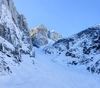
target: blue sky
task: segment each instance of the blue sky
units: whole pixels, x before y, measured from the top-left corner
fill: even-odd
[[[54,30],[61,34],[64,37],[68,37],[83,30],[96,24],[100,24],[100,0],[14,0],[15,5],[17,9],[20,14],[24,14],[26,18],[30,29],[37,26],[37,25],[44,24],[47,28],[49,30]]]

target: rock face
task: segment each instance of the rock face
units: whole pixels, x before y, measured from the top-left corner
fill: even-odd
[[[100,56],[100,25],[96,25],[94,26],[89,28],[81,32],[70,37],[65,39],[61,39],[55,42],[53,45],[45,47],[44,49],[45,53],[53,54],[57,54],[58,56],[65,53],[65,56],[69,56],[75,58],[77,58],[77,61],[76,59],[72,60],[69,61],[71,62],[67,62],[65,63],[73,64],[73,62],[76,64],[83,64],[87,65],[87,69],[93,73],[96,72],[96,73],[100,73],[100,58],[97,57]]]
[[[15,47],[19,49],[19,48],[25,52],[25,53],[29,53],[31,50],[32,45],[31,43],[33,42],[31,42],[29,30],[27,22],[25,17],[23,16],[25,15],[19,15],[19,14],[16,9],[12,0],[0,0],[0,9],[1,7],[0,11],[1,9],[0,14],[0,25],[1,37],[2,37],[9,42]],[[23,50],[23,47],[27,48]]]
[[[47,29],[44,25],[41,25],[37,26],[37,27],[32,29],[30,32],[31,37],[32,41],[34,47],[35,46],[39,48],[42,46],[46,45],[46,43],[47,45],[49,41],[47,40],[50,39],[53,41],[56,41],[62,38],[62,36],[56,32],[54,31],[51,32],[47,30]]]
[[[21,56],[22,52],[24,54],[30,54],[31,51],[31,54],[33,54],[32,46],[32,42],[30,37],[30,33],[26,19],[24,16],[25,15],[20,15],[17,11],[14,5],[13,0],[0,0],[0,49],[1,53],[7,55],[9,57],[13,57],[17,59],[13,60],[19,63],[21,60]],[[34,53],[34,55],[30,55],[32,56],[36,55]],[[4,60],[3,61],[4,62],[7,64]],[[1,56],[0,56],[0,57],[4,58]],[[6,69],[6,64],[5,67]],[[0,61],[2,62],[2,60]]]
[[[48,36],[51,40],[56,41],[63,38],[62,37],[60,34],[59,34],[54,30],[50,31],[52,32],[48,31]]]
[[[30,31],[30,33],[32,40],[34,46],[38,47],[38,48],[47,44],[48,44],[48,40],[47,29],[44,25],[40,25]]]

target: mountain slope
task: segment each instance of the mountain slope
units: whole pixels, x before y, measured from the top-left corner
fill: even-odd
[[[7,74],[6,68],[7,69],[10,70],[10,66],[9,65],[13,63],[19,64],[22,60],[21,59],[21,55],[24,54],[32,54],[30,55],[34,57],[34,50],[33,52],[32,48],[33,50],[32,43],[30,36],[28,25],[25,17],[23,16],[25,15],[20,15],[17,11],[14,5],[13,0],[0,0],[0,51],[1,55],[0,60],[0,73],[1,75],[5,75],[5,71],[4,73],[5,70]],[[9,63],[5,61],[9,58],[14,58],[12,59],[14,60],[10,59]],[[5,57],[6,54],[7,57],[6,58]],[[5,59],[4,59],[2,58],[5,58]],[[9,71],[8,72],[9,74]]]
[[[86,67],[88,68],[87,69],[93,73],[95,72],[99,74],[100,72],[100,66],[99,61],[100,63],[100,59],[99,57],[97,58],[98,55],[100,55],[100,25],[96,25],[94,26],[89,28],[83,31],[72,36],[68,38],[59,40],[52,45],[50,46],[45,47],[44,49],[45,53],[54,54],[58,55],[59,57],[63,52],[64,54],[64,56],[69,56],[74,58],[68,62],[67,60],[66,63],[71,64],[75,64],[75,65],[79,64],[84,65],[90,65]]]
[[[42,45],[48,44],[44,49],[44,47],[39,49],[35,48],[35,52],[34,51],[32,44],[31,38],[30,37],[30,33],[26,19],[24,15],[20,15],[17,11],[14,5],[13,0],[0,0],[0,88],[99,88],[100,86],[100,82],[99,84],[100,78],[99,76],[100,70],[100,25],[95,25],[95,26],[81,32],[66,39],[57,40],[60,38],[62,38],[62,36],[58,34],[54,31],[48,33],[47,28],[44,32],[44,25],[37,27],[36,33],[38,33],[34,36],[33,34],[33,40],[36,39],[35,45],[35,47],[38,43],[40,47]],[[45,44],[45,38],[46,37],[48,42],[52,40],[48,40],[53,38],[55,42],[52,46],[53,41],[49,44],[46,42]],[[86,70],[88,70],[95,74],[90,73]],[[35,58],[35,53],[36,51],[36,56]],[[41,28],[43,29],[41,32]],[[40,39],[43,38],[43,40]],[[34,29],[33,32],[34,34]],[[50,53],[48,54],[45,53]],[[97,74],[94,73],[99,73]]]
[[[62,63],[57,63],[52,61],[50,61],[56,57],[50,55],[44,54],[43,50],[41,49],[35,49],[35,50],[37,54],[35,59],[33,58],[31,58],[27,55],[23,55],[22,59],[23,61],[20,66],[16,67],[16,70],[12,65],[13,73],[7,76],[0,77],[0,87],[3,88],[35,88],[67,88],[99,88],[100,86],[100,82],[99,84],[100,79],[99,75],[95,74],[92,74],[85,70],[85,66],[67,66]],[[61,58],[60,56],[60,59],[65,58],[66,59],[70,57],[66,57],[64,56]],[[34,63],[33,61],[34,59]]]

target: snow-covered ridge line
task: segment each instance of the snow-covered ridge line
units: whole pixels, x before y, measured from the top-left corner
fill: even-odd
[[[95,25],[90,28],[100,28],[100,24],[95,24]]]
[[[100,25],[98,25],[94,27],[91,27],[76,34],[70,37],[65,39],[61,39],[57,41],[52,45],[48,46],[44,48],[45,53],[53,54],[59,56],[63,54],[63,55],[68,56],[75,58],[77,58],[77,60],[75,59],[76,60],[71,60],[68,62],[66,61],[67,64],[80,64],[87,65],[87,69],[92,72],[94,73],[94,72],[99,74],[100,73],[99,68],[100,70],[100,63],[99,65],[100,59],[97,57],[96,56],[100,55],[100,27],[99,27]],[[63,59],[62,60],[63,62]],[[95,63],[92,63],[93,62]]]

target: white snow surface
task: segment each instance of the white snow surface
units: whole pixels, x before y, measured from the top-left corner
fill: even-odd
[[[96,74],[92,74],[86,70],[85,66],[81,65],[82,66],[76,65],[78,66],[67,66],[67,65],[63,63],[55,62],[54,59],[58,56],[50,55],[44,53],[42,48],[39,49],[35,48],[36,54],[36,58],[31,58],[27,55],[22,55],[22,59],[23,61],[18,66],[14,66],[10,65],[10,67],[13,73],[5,76],[0,76],[0,88],[100,88],[100,75]],[[73,59],[69,57],[66,57],[63,55],[58,58],[59,59]],[[8,61],[13,58],[7,58],[6,56],[6,58]]]

